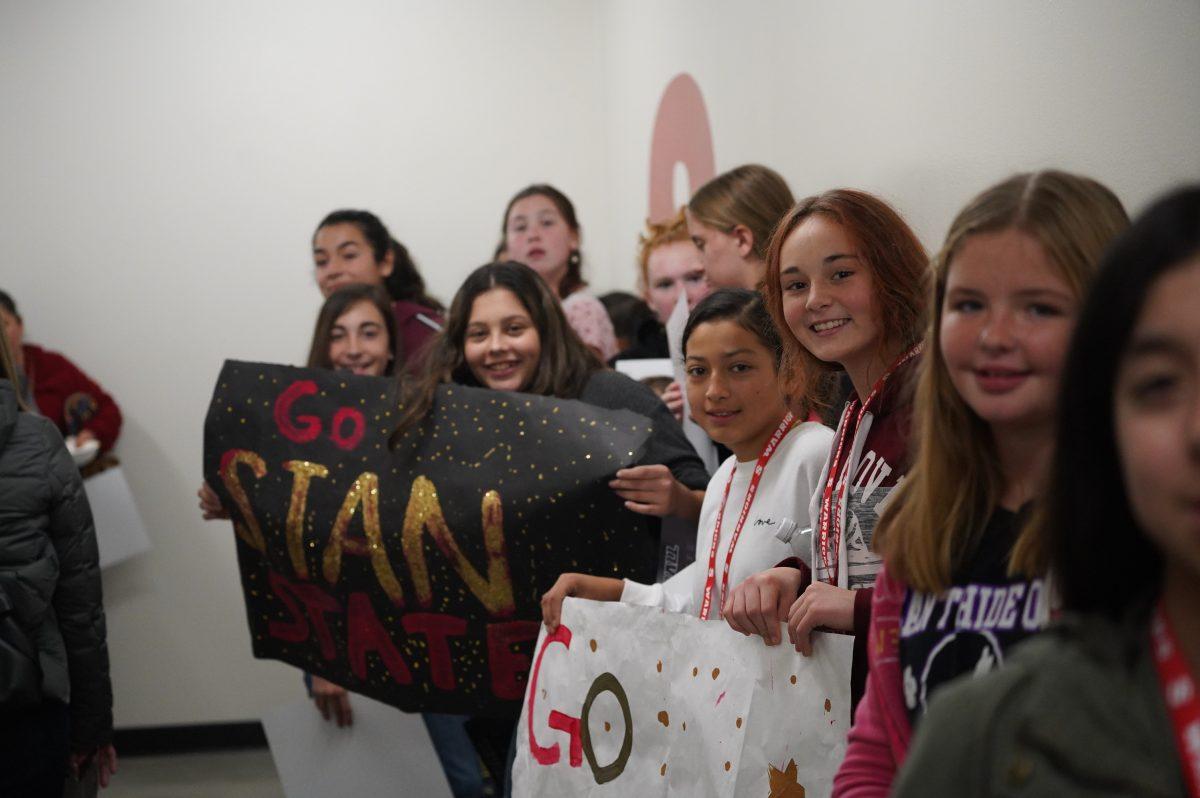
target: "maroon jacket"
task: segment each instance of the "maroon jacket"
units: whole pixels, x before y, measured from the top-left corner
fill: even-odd
[[[399,358],[405,372],[409,374],[416,373],[431,339],[439,332],[444,323],[442,315],[437,311],[417,303],[400,300],[394,302],[392,306],[400,352]]]
[[[100,442],[102,452],[107,452],[115,445],[122,423],[122,415],[115,401],[93,380],[63,355],[31,344],[23,344],[24,367],[38,411],[54,423],[64,436],[84,430],[92,432]],[[71,428],[72,416],[83,422]]]
[[[821,477],[821,485],[810,506],[810,517],[814,523],[814,537],[819,533],[820,504],[826,479],[832,473],[836,479],[847,483],[845,489],[834,494],[841,498],[834,509],[841,535],[837,575],[826,573],[814,540],[811,556],[816,574],[796,556],[778,564],[798,568],[803,572],[801,592],[815,579],[834,579],[855,591],[854,616],[855,643],[851,679],[852,706],[856,708],[866,689],[868,665],[868,641],[876,576],[882,565],[882,558],[873,551],[874,530],[881,508],[901,481],[909,465],[909,440],[911,424],[911,383],[915,376],[919,355],[915,355],[894,368],[859,428],[857,421],[859,398],[852,393],[849,402],[850,411],[846,430],[839,424],[828,463]],[[840,459],[835,460],[838,438],[843,432],[845,437]]]

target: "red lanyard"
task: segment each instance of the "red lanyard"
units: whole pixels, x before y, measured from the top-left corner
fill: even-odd
[[[1200,798],[1200,696],[1197,692],[1197,683],[1177,645],[1176,638],[1161,603],[1156,609],[1151,623],[1152,641],[1159,680],[1174,727],[1176,742],[1183,766],[1185,780],[1192,798]]]
[[[766,466],[794,422],[794,414],[787,412],[777,429],[764,447],[755,466],[740,513],[731,537],[725,560],[722,577],[721,595],[723,599],[727,594],[732,557],[739,538],[756,494],[757,488]],[[711,610],[715,576],[716,560],[723,516],[736,469],[735,465],[725,486],[722,500],[717,512],[709,556],[709,562],[700,615],[701,620],[708,620]]]
[[[818,521],[818,533],[819,551],[830,584],[836,586],[838,581],[838,574],[841,528],[840,513],[835,511],[835,507],[840,507],[846,487],[852,476],[847,462],[845,479],[839,480],[839,474],[842,470],[842,455],[850,424],[850,419],[858,400],[853,399],[848,402],[838,426],[838,437],[822,497]],[[869,395],[860,407],[854,425],[856,434],[866,414],[872,407],[889,377],[899,368],[922,352],[919,342],[908,350],[878,379]]]

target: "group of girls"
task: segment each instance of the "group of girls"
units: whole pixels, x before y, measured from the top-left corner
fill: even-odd
[[[980,193],[959,213],[932,264],[904,219],[881,198],[842,188],[794,202],[785,182],[769,169],[749,165],[720,176],[695,194],[670,238],[643,250],[643,293],[661,318],[684,289],[692,310],[682,339],[689,415],[731,454],[710,480],[660,399],[602,365],[613,351],[591,310],[580,269],[579,226],[569,199],[547,186],[532,186],[513,198],[502,221],[501,260],[473,271],[454,297],[440,333],[421,349],[400,347],[382,286],[390,251],[365,241],[313,242],[319,278],[343,248],[369,261],[352,281],[377,285],[328,293],[309,364],[383,375],[408,370],[401,429],[420,423],[440,382],[577,399],[650,416],[655,433],[643,462],[614,474],[611,486],[634,512],[697,520],[697,562],[659,586],[574,572],[561,575],[543,598],[544,620],[553,628],[565,596],[634,602],[725,620],[734,630],[780,644],[783,627],[798,653],[812,653],[814,630],[851,633],[856,643],[851,685],[856,708],[847,753],[834,781],[836,795],[885,795],[892,789],[916,729],[929,729],[899,785],[913,794],[960,794],[966,771],[940,761],[948,745],[981,765],[971,775],[981,796],[997,788],[1009,763],[989,742],[1000,738],[1015,761],[1009,779],[1081,779],[1087,767],[1068,768],[1054,730],[1033,699],[1010,701],[1027,684],[1080,699],[1068,716],[1082,728],[1104,697],[1072,682],[1069,669],[1049,666],[1055,647],[1069,646],[1082,671],[1146,702],[1137,718],[1153,741],[1167,740],[1164,699],[1151,689],[1149,633],[1171,642],[1187,675],[1200,665],[1200,503],[1200,330],[1188,308],[1200,307],[1200,218],[1195,191],[1159,206],[1111,252],[1100,291],[1083,307],[1103,252],[1129,223],[1119,200],[1097,181],[1053,170],[1015,176]],[[1040,631],[1060,609],[1131,619],[1123,639],[1134,660],[1096,650],[1103,634],[1084,621],[1042,638],[1019,667],[1003,668],[1018,643]],[[948,692],[943,712],[924,718],[931,696],[957,676],[1000,674]],[[1161,795],[1181,794],[1183,769],[1161,749],[1156,762],[1171,762]],[[976,699],[1010,707],[1001,726],[966,709]],[[678,242],[681,223],[695,248],[673,259],[653,256]],[[1114,746],[1133,735],[1115,723],[1104,731]],[[686,281],[700,263],[707,286],[690,291]],[[1063,397],[1060,377],[1080,318]],[[817,420],[832,407],[838,421],[833,432]],[[1144,251],[1154,273],[1135,273]],[[653,298],[675,280],[675,296]],[[440,324],[434,305],[419,313]]]
[[[543,600],[544,621],[556,627],[564,596],[643,603],[723,619],[737,631],[779,644],[782,624],[798,653],[811,654],[814,629],[855,634],[852,694],[857,709],[834,795],[889,795],[933,694],[960,677],[1001,673],[953,693],[901,786],[912,795],[993,794],[1028,784],[1031,794],[1056,794],[1107,784],[1115,794],[1197,795],[1200,779],[1200,707],[1194,682],[1200,661],[1200,319],[1200,211],[1195,197],[1169,200],[1112,251],[1108,291],[1088,305],[1091,327],[1075,337],[1075,390],[1060,385],[1076,323],[1103,254],[1130,222],[1116,195],[1095,180],[1054,170],[1014,176],[982,192],[959,213],[932,265],[900,216],[884,202],[860,191],[836,190],[800,201],[774,227],[761,289],[784,348],[747,311],[758,300],[721,290],[695,306],[684,336],[687,390],[693,418],[734,453],[709,484],[698,532],[696,564],[661,585],[572,573],[562,575]],[[1135,698],[1119,705],[1137,719],[1132,732],[1118,712],[1104,712],[1100,743],[1133,751],[1113,766],[1088,766],[1089,744],[1079,740],[1107,698],[1060,665],[1042,673],[1065,644],[1084,675]],[[784,412],[804,412],[836,391],[831,378],[840,371],[851,387],[827,450],[781,458],[789,436],[806,427]],[[1008,674],[1001,669],[1019,643],[1043,630],[1062,608],[1107,616],[1103,621],[1066,623]],[[813,531],[791,536],[790,558],[745,519],[767,516],[795,519]],[[764,363],[782,401],[737,419]],[[1148,278],[1133,277],[1142,248],[1160,272],[1175,269],[1169,285],[1151,293]],[[1069,685],[1074,705],[1063,708],[1064,728],[1039,705]],[[1031,684],[1040,688],[995,722],[975,701],[997,709]],[[763,485],[788,484],[793,495],[762,490],[737,475],[757,472]],[[696,241],[709,253],[728,252],[737,235],[725,239]],[[1124,544],[1140,523],[1156,543]],[[947,748],[978,767],[944,765]],[[1177,745],[1169,745],[1168,705],[1179,726]],[[1152,652],[1158,652],[1162,691],[1152,680]],[[1097,469],[1079,467],[1097,449],[1104,454]],[[1126,644],[1125,655],[1102,650],[1114,638]],[[1116,287],[1133,283],[1134,298],[1116,297]],[[1133,568],[1133,588],[1112,590]],[[1122,308],[1111,324],[1103,309],[1114,302]],[[1102,540],[1088,540],[1091,529],[1107,530]],[[1154,765],[1127,768],[1140,755]],[[1053,461],[1056,489],[1047,492]],[[1108,501],[1091,505],[1092,491]]]
[[[550,186],[531,186],[514,197],[504,215],[501,247],[529,264],[508,261],[487,264],[468,275],[447,312],[428,296],[407,253],[376,216],[365,211],[336,211],[326,216],[312,236],[315,281],[325,298],[315,326],[306,366],[348,371],[366,376],[404,376],[403,415],[397,433],[422,422],[438,385],[447,381],[488,389],[527,392],[638,412],[652,420],[653,431],[640,464],[615,473],[611,487],[632,510],[651,517],[671,515],[695,522],[709,475],[665,405],[647,388],[606,367],[602,358],[616,354],[611,324],[600,302],[583,291],[578,226],[570,200]],[[480,722],[472,729],[477,747],[468,736],[466,718],[425,712],[424,719],[455,796],[481,796],[487,789],[475,748],[493,748],[487,760],[493,775],[501,779],[511,730]],[[306,678],[316,706],[327,720],[344,727],[354,721],[345,689],[314,675]],[[198,490],[204,518],[228,518],[215,492],[206,484]]]

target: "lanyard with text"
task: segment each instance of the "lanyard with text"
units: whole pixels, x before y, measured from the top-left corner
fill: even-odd
[[[1160,602],[1155,611],[1151,625],[1153,648],[1160,683],[1173,724],[1178,749],[1182,762],[1185,780],[1192,798],[1200,798],[1200,697],[1197,693],[1197,683],[1177,644],[1174,632]]]
[[[830,584],[836,586],[838,582],[839,550],[841,544],[840,513],[836,511],[840,505],[848,483],[852,478],[847,464],[845,479],[839,482],[839,476],[842,469],[842,457],[851,417],[859,400],[855,399],[847,403],[838,427],[838,436],[822,497],[818,521],[818,540],[820,557]],[[854,429],[856,434],[866,414],[872,407],[889,377],[899,368],[920,354],[922,344],[918,343],[904,353],[876,382],[870,394],[858,409]]]
[[[731,537],[725,560],[722,577],[721,593],[722,601],[726,597],[733,553],[750,510],[761,478],[767,464],[777,449],[780,443],[793,424],[794,415],[789,411],[783,418],[780,424],[761,452],[752,475],[742,507]],[[715,579],[716,560],[724,511],[729,495],[737,465],[731,471],[716,515],[700,617],[703,621],[710,617]]]

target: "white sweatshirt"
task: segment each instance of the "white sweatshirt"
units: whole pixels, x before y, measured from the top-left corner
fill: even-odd
[[[811,496],[818,490],[821,471],[829,455],[833,432],[818,422],[804,422],[793,427],[785,436],[764,471],[732,559],[728,586],[731,590],[751,575],[771,567],[792,555],[791,546],[775,536],[788,521],[799,529],[810,527],[809,508]],[[708,484],[697,528],[696,560],[662,583],[650,586],[625,579],[621,602],[660,607],[676,612],[698,614],[702,605],[714,525],[730,472],[734,474],[722,520],[717,552],[711,618],[720,618],[722,572],[727,552],[758,459],[738,463],[732,455],[718,469]]]

